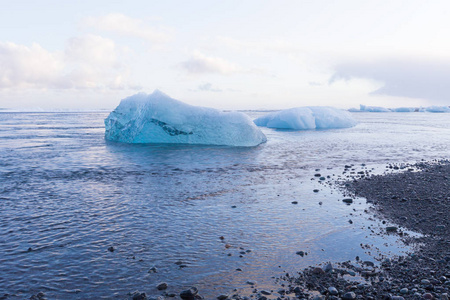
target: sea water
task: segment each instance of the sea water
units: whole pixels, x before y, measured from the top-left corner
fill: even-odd
[[[251,148],[174,145],[129,145],[105,141],[103,121],[109,112],[55,113],[26,113],[0,112],[0,296],[9,293],[9,299],[24,299],[42,290],[49,299],[123,299],[136,290],[152,295],[162,294],[155,288],[159,282],[168,282],[168,292],[175,293],[194,285],[207,300],[224,293],[249,291],[248,281],[256,281],[258,288],[275,289],[274,277],[329,261],[355,260],[356,255],[362,259],[375,261],[385,255],[399,255],[409,250],[395,235],[381,236],[382,224],[371,215],[370,205],[358,198],[350,206],[342,203],[343,195],[333,184],[334,179],[345,179],[344,165],[353,165],[354,172],[365,171],[382,173],[387,163],[402,163],[449,158],[450,136],[450,114],[414,113],[352,113],[360,123],[354,128],[331,130],[291,131],[262,128],[268,139],[267,143]],[[254,119],[264,112],[246,111]],[[320,174],[327,179],[323,182],[314,174]],[[304,251],[308,255],[298,256],[296,251]]]

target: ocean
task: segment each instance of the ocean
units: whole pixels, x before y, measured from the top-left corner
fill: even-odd
[[[449,159],[450,137],[450,114],[416,113],[351,113],[360,123],[353,128],[328,130],[294,131],[262,128],[269,142],[253,148],[174,145],[129,145],[104,141],[104,120],[109,112],[13,112],[1,111],[0,120],[0,295],[9,294],[8,299],[23,299],[42,291],[50,299],[124,299],[137,290],[154,296],[162,294],[155,288],[159,282],[168,282],[168,293],[177,293],[194,285],[206,299],[213,299],[220,294],[232,293],[234,289],[244,294],[252,289],[247,281],[255,281],[257,288],[276,289],[275,278],[287,273],[294,273],[308,266],[328,262],[361,259],[375,261],[385,257],[400,255],[410,249],[394,235],[384,236],[377,234],[386,225],[372,215],[370,203],[358,198],[349,206],[342,202],[344,195],[334,182],[359,173],[383,174],[388,164]],[[266,112],[246,111],[255,119]],[[344,171],[344,165],[352,165],[352,170]],[[297,255],[298,250],[307,253],[303,256]]]

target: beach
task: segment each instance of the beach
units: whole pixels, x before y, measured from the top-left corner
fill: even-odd
[[[316,267],[307,268],[295,276],[284,277],[290,283],[285,291],[296,296],[291,299],[447,299],[450,287],[450,236],[448,211],[450,211],[450,165],[448,161],[442,162],[426,162],[403,166],[403,171],[384,175],[366,176],[342,183],[349,196],[365,197],[373,206],[373,216],[395,223],[399,226],[386,226],[384,231],[377,234],[386,235],[398,235],[407,243],[414,245],[415,251],[405,256],[384,259],[378,263],[358,260],[325,264],[324,268]],[[410,230],[423,234],[421,237],[411,237],[403,231]],[[355,274],[364,279],[357,281],[351,279]],[[395,165],[389,165],[386,169],[401,169]]]

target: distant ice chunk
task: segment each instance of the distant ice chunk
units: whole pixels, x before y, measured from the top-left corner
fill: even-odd
[[[224,112],[210,108],[192,106],[171,98],[157,90],[151,94],[140,93],[122,100],[118,107],[105,119],[105,136],[106,140],[128,143],[170,143],[216,145],[241,146],[255,146],[266,141],[265,136],[246,114],[239,112]]]
[[[392,108],[391,111],[394,112],[418,112],[419,110],[419,108],[409,107],[400,107],[396,108]]]
[[[441,113],[449,113],[450,111],[450,107],[446,106],[428,106],[430,107],[426,107],[425,110],[426,112]]]
[[[354,126],[358,123],[353,118],[349,112],[331,107],[298,107],[270,113],[254,120],[254,123],[259,126],[263,126],[271,128],[288,129],[300,130],[317,129],[345,128]]]
[[[390,112],[390,110],[386,108],[382,107],[372,106],[361,105],[363,104],[360,105],[360,110],[364,112]]]
[[[353,112],[423,112],[444,113],[449,113],[450,111],[450,107],[446,106],[440,106],[418,107],[408,107],[388,108],[362,105],[361,103],[360,107],[360,111],[354,108],[349,109],[348,111]]]

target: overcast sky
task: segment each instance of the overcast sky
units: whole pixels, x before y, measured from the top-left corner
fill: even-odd
[[[191,104],[228,109],[277,109],[309,105],[328,105],[345,108],[357,107],[361,104],[394,107],[405,106],[450,105],[450,1],[363,1],[359,0],[351,1],[259,1],[143,1],[82,1],[5,1],[0,0],[0,107],[17,108],[115,108],[122,98],[140,92],[150,93],[157,88],[172,97]]]

